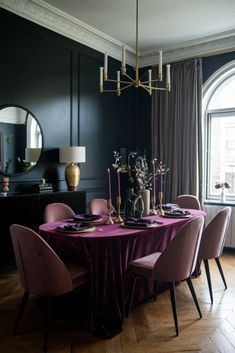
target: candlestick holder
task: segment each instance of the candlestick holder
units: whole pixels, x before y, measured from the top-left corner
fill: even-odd
[[[155,215],[159,213],[157,211],[156,208],[156,199],[155,195],[152,195],[152,208],[150,212],[151,215]]]
[[[108,217],[105,223],[106,224],[111,225],[109,224],[114,224],[114,221],[113,221],[111,216],[112,212],[112,201],[113,200],[109,199],[107,200],[108,216]]]
[[[116,202],[117,210],[117,217],[115,219],[115,223],[122,223],[123,221],[123,220],[120,214],[121,198],[121,196],[117,196]]]
[[[162,207],[163,196],[163,192],[159,192],[159,207],[158,214],[162,216],[165,214],[165,213]]]

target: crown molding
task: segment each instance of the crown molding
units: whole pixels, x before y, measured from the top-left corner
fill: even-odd
[[[0,7],[1,7],[22,17],[46,28],[85,45],[102,53],[107,53],[112,57],[121,61],[122,43],[107,35],[102,32],[97,30],[81,21],[80,21],[48,4],[41,0],[0,0]],[[126,47],[126,63],[133,66],[135,61],[134,51],[132,48]]]
[[[87,46],[102,53],[107,53],[114,58],[121,61],[121,55],[122,43],[84,23],[70,16],[41,0],[0,0],[0,7],[5,9],[42,26],[53,31]],[[178,46],[166,48],[163,53],[163,57],[164,63],[178,61],[198,56],[212,55],[235,50],[235,30],[227,32],[221,33],[214,36],[205,37],[199,40],[185,42]],[[158,63],[158,57],[157,53],[149,52],[150,51],[141,53],[140,60],[140,67],[153,66]],[[135,49],[128,47],[126,49],[126,63],[134,67],[135,65]]]
[[[224,32],[216,35],[204,37],[203,38],[182,43],[177,46],[163,49],[163,59],[164,63],[169,63],[183,60],[195,57],[200,57],[214,55],[223,53],[228,52],[235,51],[235,30]],[[152,66],[157,65],[157,57],[156,53],[150,52],[143,52],[141,59],[141,67]]]

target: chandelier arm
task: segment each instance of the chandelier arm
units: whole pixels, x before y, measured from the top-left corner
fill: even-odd
[[[133,83],[135,80],[127,74],[125,72],[125,75],[123,76],[125,76],[131,80]]]
[[[148,86],[147,86],[140,84],[139,87],[141,87],[145,90],[150,94],[151,94],[151,91]]]
[[[152,83],[162,81],[158,79],[155,79],[150,81],[149,80],[145,81],[140,82],[143,84],[145,84]]]
[[[112,92],[117,93],[119,91],[117,90],[104,90],[104,88],[102,92],[108,93],[106,92]]]
[[[132,83],[130,84],[125,86],[121,88],[120,87],[120,91],[122,91],[132,86],[133,84]]]
[[[164,87],[155,87],[143,85],[141,82],[140,87],[141,87],[149,91],[150,89],[153,90],[157,90],[168,91],[168,89]]]
[[[121,81],[117,80],[111,79],[106,79],[105,82],[111,82],[118,83],[118,82],[126,84],[130,84],[130,81],[126,81],[120,80]],[[131,80],[132,82],[134,81],[132,80]],[[131,84],[132,86],[132,83]]]
[[[106,79],[105,82],[113,82],[115,83],[120,82],[118,80],[114,79]]]
[[[125,81],[121,80],[120,83],[123,83],[130,84],[130,81]],[[134,80],[131,80],[131,86],[133,81]]]

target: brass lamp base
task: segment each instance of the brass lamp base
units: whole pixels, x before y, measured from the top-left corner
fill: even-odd
[[[68,191],[76,191],[80,181],[80,169],[78,166],[73,163],[72,163],[68,165],[65,170],[65,178],[67,185]]]

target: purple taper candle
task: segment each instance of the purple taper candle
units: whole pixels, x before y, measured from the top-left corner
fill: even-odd
[[[117,173],[117,177],[118,189],[118,196],[120,197],[121,196],[120,185],[120,172],[118,169]]]
[[[108,198],[111,199],[111,179],[110,175],[110,171],[109,167],[107,171],[108,173]]]

